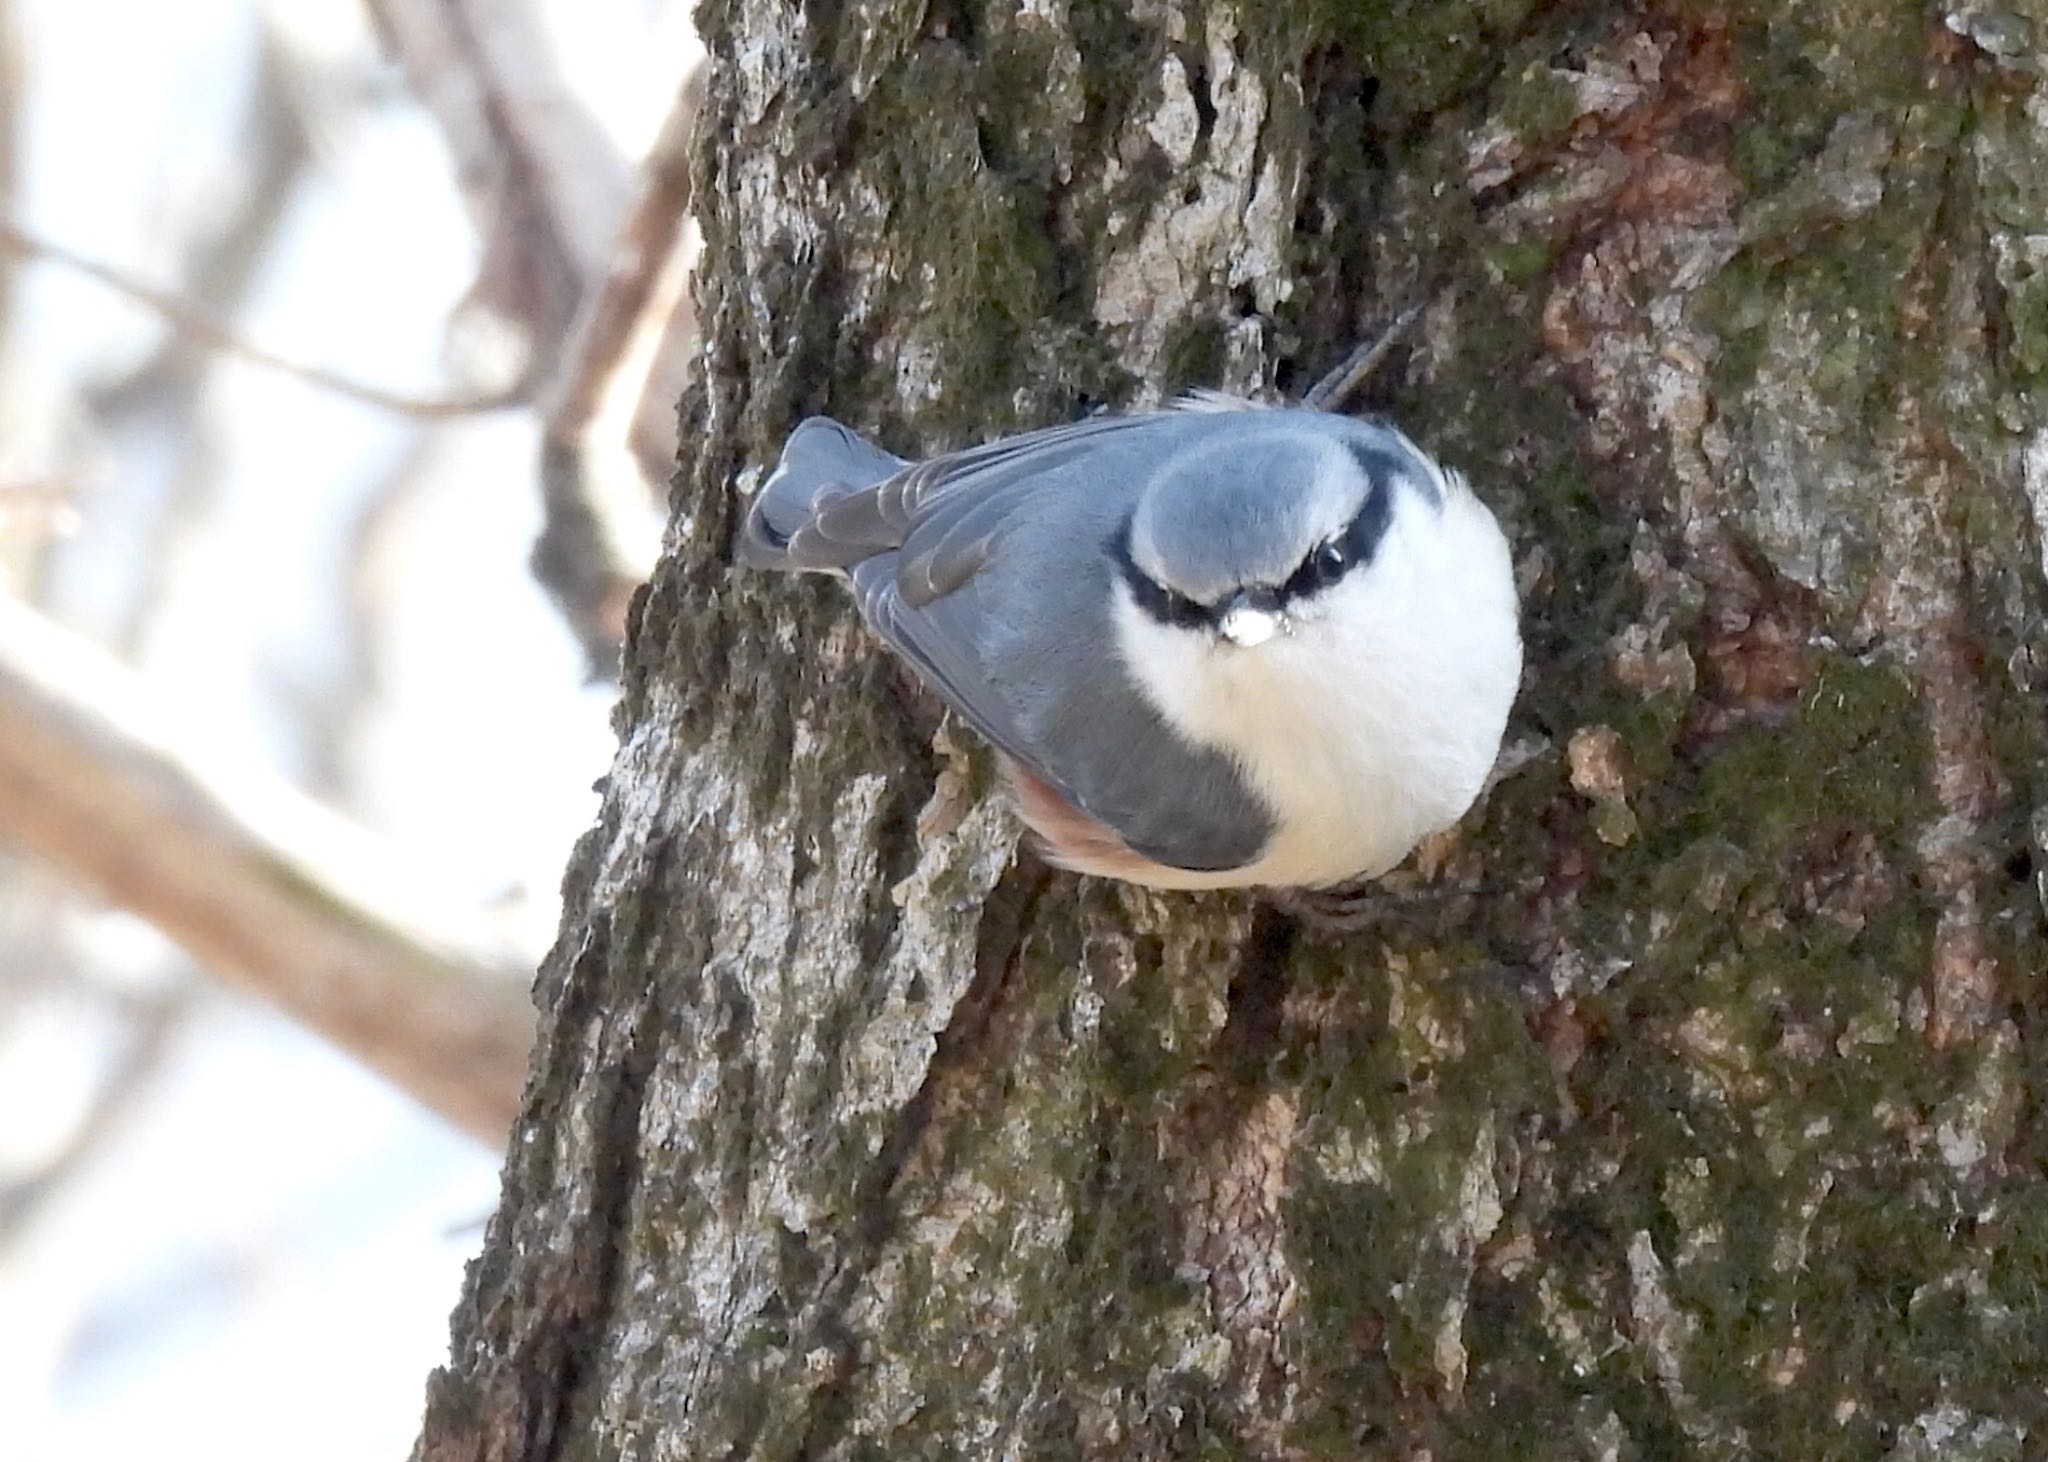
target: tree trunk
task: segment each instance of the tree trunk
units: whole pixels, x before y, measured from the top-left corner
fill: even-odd
[[[2048,1445],[2048,1064],[2043,1061],[2048,462],[2048,13],[2041,1],[1435,5],[880,1],[846,6],[711,0],[703,19],[714,62],[699,168],[705,368],[689,396],[669,552],[637,610],[605,810],[571,864],[563,936],[538,981],[539,1049],[496,1215],[430,1392],[421,1458],[2017,1457]],[[1433,301],[1372,402],[1471,476],[1516,543],[1530,662],[1496,790],[1407,874],[1370,932],[1325,934],[1241,896],[1160,895],[1046,871],[1017,849],[988,761],[865,633],[835,585],[736,575],[726,557],[739,506],[797,418],[829,410],[913,455],[1198,385],[1295,395],[1374,325],[1420,298]]]

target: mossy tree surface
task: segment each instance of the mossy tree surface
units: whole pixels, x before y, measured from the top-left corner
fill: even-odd
[[[701,19],[716,61],[701,157],[703,371],[689,398],[670,549],[635,619],[617,767],[569,877],[563,937],[540,977],[541,1043],[503,1194],[429,1397],[422,1458],[2021,1457],[2048,1445],[2048,1091],[2043,542],[2048,526],[2048,18],[2043,0],[1349,4],[709,0]],[[862,631],[835,587],[735,575],[726,560],[737,508],[797,418],[827,410],[914,454],[1199,385],[1285,395],[1409,300],[1435,301],[1374,402],[1472,476],[1515,540],[1531,655],[1501,783],[1399,883],[1428,890],[1367,934],[1299,930],[1245,896],[1165,896],[1048,873],[1019,858],[986,762]]]

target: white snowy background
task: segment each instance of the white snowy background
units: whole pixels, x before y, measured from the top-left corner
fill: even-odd
[[[580,651],[525,566],[539,518],[534,414],[517,410],[433,423],[373,409],[224,353],[167,347],[164,321],[58,264],[17,257],[0,318],[0,584],[134,667],[227,757],[260,761],[434,865],[445,899],[483,911],[537,960],[553,930],[557,878],[610,755],[610,685],[589,683]],[[416,1431],[426,1374],[445,1354],[447,1317],[495,1196],[497,1157],[276,1014],[220,985],[155,932],[0,845],[0,1458],[22,1462],[154,1457],[354,1459],[402,1457]],[[355,4],[284,0],[0,0],[0,30],[12,53],[12,187],[0,210],[28,232],[185,296],[254,343],[398,390],[441,395],[459,369],[449,327],[477,273],[479,246],[443,140]],[[563,75],[631,158],[648,147],[691,55],[686,6],[655,0],[538,0]],[[261,216],[232,288],[213,298],[186,271],[224,219]],[[279,76],[303,145],[278,179],[268,173],[262,75]]]

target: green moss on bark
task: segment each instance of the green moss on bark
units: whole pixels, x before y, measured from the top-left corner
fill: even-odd
[[[543,1077],[439,1416],[489,1417],[552,1380],[571,1393],[550,1446],[566,1455],[801,1456],[1870,1456],[1946,1425],[2048,1429],[2041,1375],[2044,950],[2032,824],[2043,801],[2039,525],[2015,478],[2048,348],[2030,239],[2048,231],[2024,82],[1906,3],[1542,8],[1526,4],[1186,8],[1178,33],[1160,11],[969,4],[707,8],[716,72],[703,157],[705,373],[685,407],[696,456],[678,486],[676,548],[639,608],[624,722],[631,735],[546,978]],[[1222,376],[1300,384],[1440,272],[1450,283],[1373,400],[1471,477],[1515,541],[1531,673],[1510,730],[1525,762],[1435,855],[1461,898],[1416,901],[1370,931],[1262,947],[1245,897],[1150,896],[1054,876],[1013,952],[981,909],[1004,864],[1000,836],[916,828],[947,758],[836,590],[734,577],[722,559],[741,483],[803,413],[827,408],[913,454]],[[1107,266],[1205,186],[1234,201],[1228,229],[1175,255],[1157,311],[1103,323]],[[1985,960],[1994,997],[1978,1027],[1937,1039],[1929,1013],[1962,956]],[[1250,164],[1221,159],[1219,103],[1259,106]],[[1252,251],[1251,201],[1270,164],[1277,253]],[[1613,762],[1619,793],[1573,768],[1579,736]]]

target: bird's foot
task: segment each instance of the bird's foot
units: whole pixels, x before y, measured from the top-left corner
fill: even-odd
[[[1323,888],[1269,887],[1261,891],[1268,903],[1306,926],[1328,933],[1353,933],[1402,921],[1413,922],[1420,913],[1436,910],[1455,899],[1473,896],[1486,891],[1476,886],[1450,885],[1397,888],[1365,880]]]

